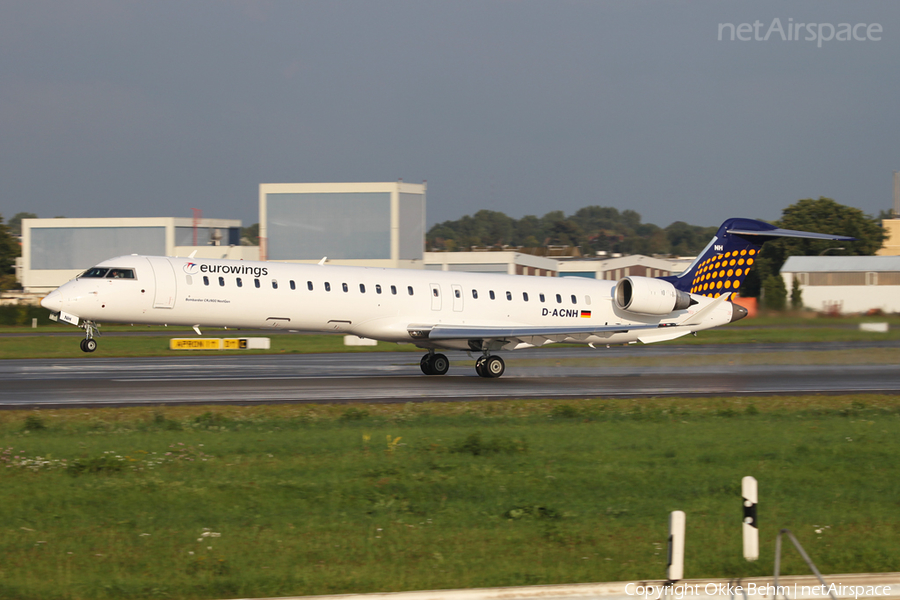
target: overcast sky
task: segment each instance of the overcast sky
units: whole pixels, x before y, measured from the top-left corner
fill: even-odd
[[[514,217],[598,205],[639,211],[646,223],[716,225],[732,215],[777,220],[783,208],[801,198],[827,196],[872,214],[891,206],[891,170],[900,170],[900,5],[893,1],[620,2],[593,0],[396,0],[200,1],[0,0],[0,212],[6,219],[23,210],[45,217],[191,216],[190,207],[202,208],[205,217],[241,219],[246,226],[257,221],[259,182],[428,181],[427,225],[490,208]],[[728,24],[761,22],[760,38],[778,17],[782,26],[816,23],[788,42],[774,29],[768,40],[732,41]],[[851,41],[818,41],[842,23],[862,24]]]

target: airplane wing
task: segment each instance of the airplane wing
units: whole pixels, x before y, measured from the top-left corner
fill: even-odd
[[[730,297],[731,293],[725,293],[696,314],[684,316],[677,322],[639,325],[631,324],[568,326],[514,326],[508,327],[486,326],[452,325],[439,324],[433,325],[408,325],[407,330],[411,338],[417,340],[437,342],[455,340],[483,340],[502,341],[510,349],[520,346],[539,346],[550,343],[561,342],[583,342],[591,336],[609,337],[615,334],[636,331],[642,332],[637,339],[645,344],[671,340],[691,333],[694,327],[700,323]]]
[[[674,322],[664,324],[636,325],[621,324],[604,326],[592,325],[564,327],[560,326],[518,326],[506,327],[455,325],[410,325],[407,329],[411,338],[418,340],[435,342],[455,340],[493,340],[505,342],[509,349],[519,346],[537,346],[557,342],[583,342],[591,336],[609,337],[614,334],[645,330],[649,333],[639,339],[645,343],[673,339],[692,332],[688,328],[676,327]]]

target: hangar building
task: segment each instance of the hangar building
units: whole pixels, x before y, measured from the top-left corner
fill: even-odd
[[[22,224],[21,282],[26,294],[45,294],[73,278],[92,266],[109,258],[131,254],[166,256],[187,256],[195,249],[200,258],[229,258],[253,260],[258,259],[258,247],[240,246],[241,220],[175,218],[60,218],[56,219],[23,219]]]
[[[780,272],[788,292],[792,289],[794,279],[798,280],[804,306],[813,310],[828,313],[862,313],[875,309],[890,313],[900,312],[900,256],[790,256],[784,264]]]
[[[422,268],[424,250],[426,185],[401,182],[350,183],[276,183],[260,184],[259,194],[260,254],[263,260],[316,263],[326,256],[330,264],[402,268]]]

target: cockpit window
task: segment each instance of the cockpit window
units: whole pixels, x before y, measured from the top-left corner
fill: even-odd
[[[117,268],[93,267],[82,274],[79,278],[100,278],[123,279],[135,279],[135,273],[133,269]]]
[[[101,278],[105,277],[109,269],[108,268],[94,267],[84,272],[80,277],[85,278]]]

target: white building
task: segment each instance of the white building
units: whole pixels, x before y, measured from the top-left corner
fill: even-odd
[[[616,281],[624,277],[632,276],[659,277],[675,275],[681,272],[690,264],[691,260],[669,259],[659,259],[637,254],[620,257],[598,260],[571,260],[559,261],[559,276],[564,277],[575,276]]]
[[[780,272],[789,294],[792,289],[794,279],[798,280],[804,306],[815,311],[834,313],[862,313],[875,309],[890,313],[900,312],[900,256],[791,256],[785,263]]]
[[[241,224],[240,220],[175,218],[62,218],[58,219],[23,219],[22,224],[22,250],[20,280],[27,294],[44,294],[56,288],[97,263],[113,257],[131,254],[166,256],[187,256],[194,251],[199,258],[226,258],[256,260],[259,255],[258,247],[240,246]]]
[[[467,252],[425,252],[425,269],[449,271],[488,272],[511,274],[562,277],[582,277],[598,279],[617,280],[629,276],[661,277],[678,274],[690,264],[690,260],[674,259],[670,260],[658,259],[641,255],[635,255],[599,260],[560,259],[553,257],[544,257],[513,251],[471,251]]]
[[[558,260],[514,251],[469,251],[465,252],[424,252],[425,269],[432,270],[474,272],[546,276],[557,277],[558,265]]]
[[[399,181],[384,183],[271,183],[259,185],[260,253],[263,260],[315,263],[327,256],[329,264],[384,267],[423,268],[426,184],[410,184]]]

